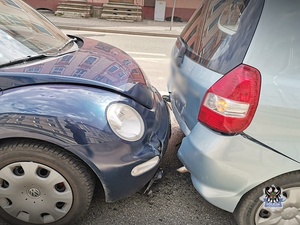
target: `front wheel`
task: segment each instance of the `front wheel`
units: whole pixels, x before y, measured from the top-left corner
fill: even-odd
[[[234,213],[235,219],[239,225],[300,225],[300,171],[297,171],[281,175],[258,186],[246,194],[239,203]],[[269,204],[265,204],[266,201]]]
[[[24,225],[35,224],[41,224],[56,225],[69,224],[80,216],[87,210],[92,199],[94,187],[94,180],[89,171],[77,158],[65,151],[55,146],[38,142],[31,142],[24,141],[17,143],[11,143],[0,145],[0,217],[11,224],[20,224]]]

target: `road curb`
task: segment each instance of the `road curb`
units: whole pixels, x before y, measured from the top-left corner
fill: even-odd
[[[89,31],[96,32],[113,33],[120,34],[139,35],[150,36],[163,37],[167,37],[176,38],[180,35],[176,34],[167,34],[151,32],[144,32],[134,31],[116,30],[101,28],[87,27],[83,27],[83,28],[76,26],[72,26],[60,25],[56,25],[61,29],[70,30]]]

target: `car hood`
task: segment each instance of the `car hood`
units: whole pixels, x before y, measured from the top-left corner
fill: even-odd
[[[4,90],[27,85],[51,83],[67,83],[79,85],[86,85],[109,89],[110,90],[124,95],[133,99],[151,109],[152,105],[153,92],[142,71],[135,61],[127,54],[123,51],[115,47],[105,43],[85,38],[83,41],[83,46],[79,49],[73,52],[54,57],[49,57],[42,60],[29,62],[25,64],[2,68],[0,70],[0,89]]]

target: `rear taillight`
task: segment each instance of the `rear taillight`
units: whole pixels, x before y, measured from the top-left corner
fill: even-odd
[[[255,68],[245,65],[240,65],[225,75],[219,80],[207,91],[199,111],[198,120],[210,128],[223,133],[232,134],[241,132],[247,128],[252,120],[258,104],[260,92],[261,80],[260,72]]]

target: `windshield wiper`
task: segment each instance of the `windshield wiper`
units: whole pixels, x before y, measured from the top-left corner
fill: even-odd
[[[24,63],[30,61],[36,60],[38,59],[42,59],[48,57],[55,57],[59,55],[57,54],[50,54],[46,53],[44,54],[29,56],[28,56],[25,58],[19,59],[11,61],[8,62],[0,65],[0,68],[4,68],[5,67],[14,65]],[[71,39],[70,39],[59,48],[58,51],[60,51],[64,49],[69,44],[77,41],[77,38],[73,38]]]
[[[15,60],[11,61],[8,62],[0,65],[0,69],[1,68],[9,66],[23,63],[30,61],[36,60],[38,59],[42,59],[47,57],[47,55],[35,55],[33,56],[28,56],[25,58]]]
[[[64,49],[65,47],[71,43],[78,41],[77,40],[77,38],[73,38],[71,39],[70,39],[59,48],[58,51],[60,51]]]
[[[185,42],[182,38],[178,38],[178,39],[180,42],[180,46],[178,51],[175,56],[175,62],[178,67],[180,67],[183,62],[184,56],[185,55],[187,50],[187,46]]]

